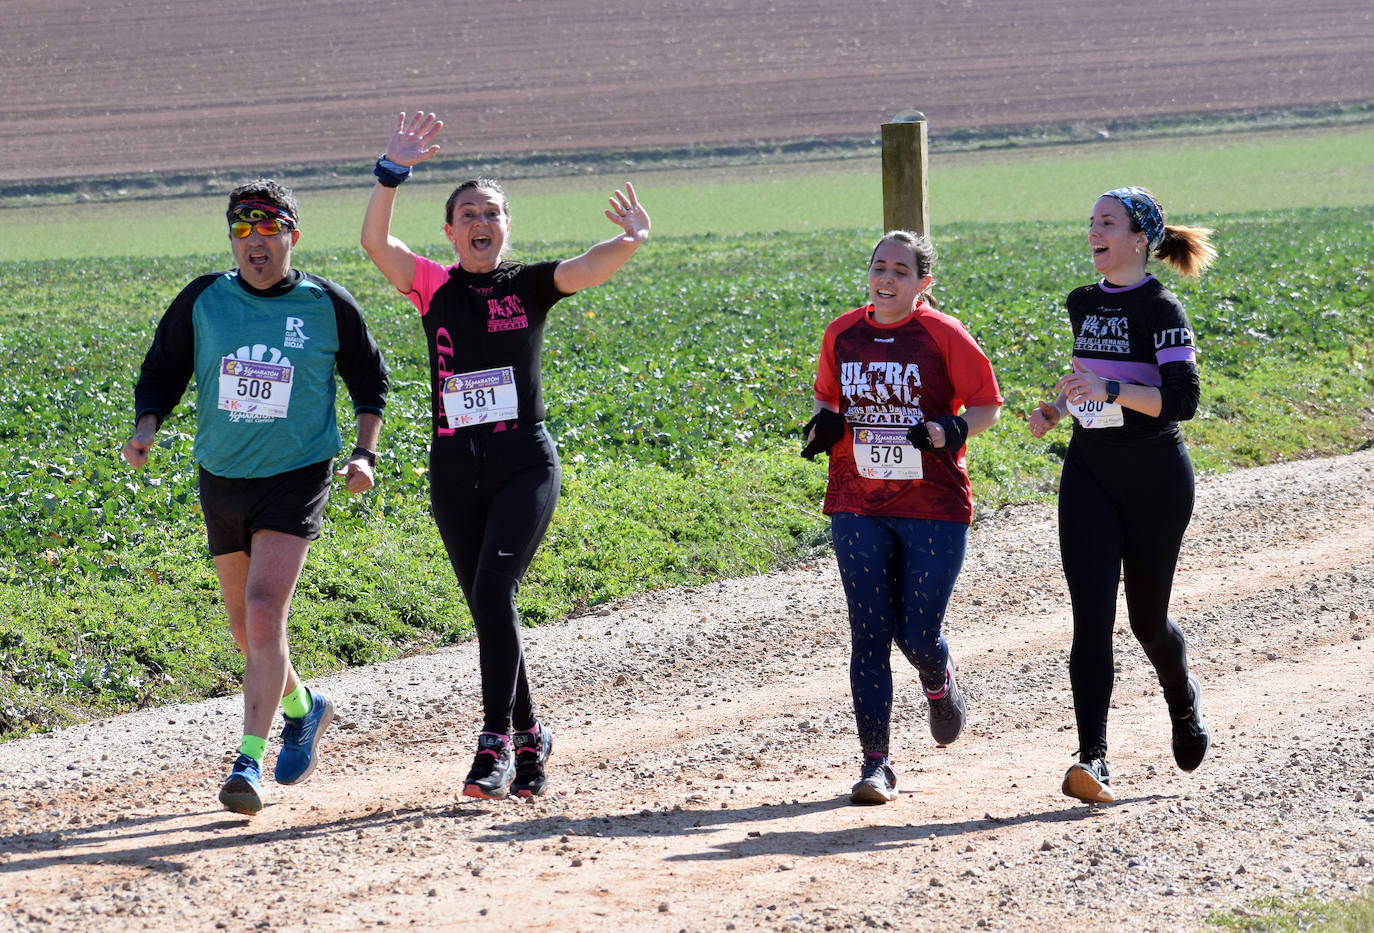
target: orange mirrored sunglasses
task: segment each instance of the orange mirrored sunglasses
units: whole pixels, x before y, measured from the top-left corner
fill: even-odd
[[[265,237],[277,236],[283,229],[293,229],[290,225],[279,219],[273,218],[269,219],[260,219],[255,221],[241,220],[230,222],[230,234],[235,238],[246,238],[252,229],[256,228],[258,233]]]

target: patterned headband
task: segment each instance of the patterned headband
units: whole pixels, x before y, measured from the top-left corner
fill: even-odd
[[[272,218],[280,219],[293,228],[297,227],[297,219],[289,210],[269,201],[253,198],[247,198],[234,203],[227,212],[227,218],[231,223],[237,220],[247,220],[252,221],[261,219]]]
[[[1125,186],[1108,191],[1103,196],[1113,197],[1122,203],[1136,224],[1147,235],[1147,248],[1153,252],[1161,244],[1164,237],[1165,225],[1161,209],[1149,193],[1137,186]]]

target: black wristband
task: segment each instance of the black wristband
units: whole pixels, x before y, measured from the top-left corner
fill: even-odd
[[[908,427],[907,435],[908,439],[918,450],[931,451],[935,449],[929,435],[927,422],[923,420]]]
[[[376,452],[361,446],[355,446],[348,458],[349,460],[358,459],[365,459],[370,467],[375,467],[377,458]]]
[[[402,166],[389,160],[384,155],[379,157],[374,167],[374,174],[383,186],[393,188],[397,187],[410,177],[411,171],[410,166]]]
[[[941,426],[945,434],[945,443],[943,449],[951,454],[955,454],[965,446],[968,434],[968,426],[966,420],[960,416],[951,414],[932,419]]]
[[[801,451],[802,456],[812,461],[816,455],[823,452],[828,454],[831,448],[843,438],[845,433],[845,419],[838,412],[822,407],[805,426],[802,432],[804,438],[814,430],[814,437]]]

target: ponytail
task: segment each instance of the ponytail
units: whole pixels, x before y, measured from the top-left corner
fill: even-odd
[[[1162,242],[1154,251],[1154,256],[1184,277],[1195,277],[1209,267],[1217,257],[1217,252],[1210,239],[1213,232],[1210,228],[1190,226],[1174,226],[1165,224]]]

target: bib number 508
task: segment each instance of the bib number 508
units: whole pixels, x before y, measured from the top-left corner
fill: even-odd
[[[237,395],[242,398],[257,399],[271,399],[272,383],[268,381],[252,379],[241,379],[237,380]]]

